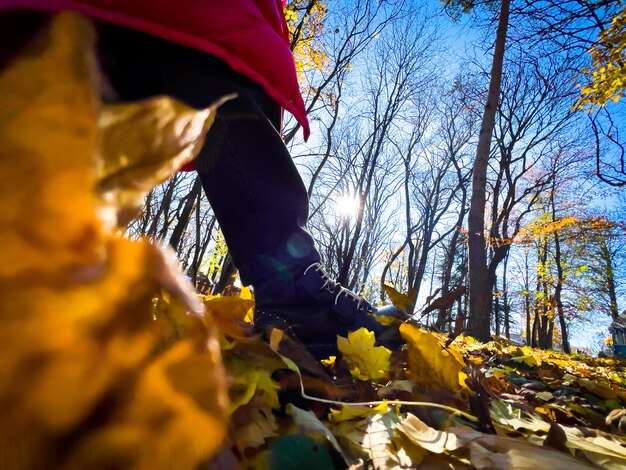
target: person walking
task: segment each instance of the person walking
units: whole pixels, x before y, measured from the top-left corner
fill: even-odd
[[[0,12],[19,9],[54,12],[66,9],[75,10],[93,19],[98,35],[97,47],[100,66],[108,86],[104,99],[115,102],[136,101],[159,95],[168,95],[196,108],[205,108],[224,95],[236,94],[237,98],[221,106],[203,147],[193,164],[224,235],[226,243],[243,284],[252,286],[255,297],[254,329],[263,333],[268,326],[278,327],[295,335],[318,358],[336,353],[336,337],[364,327],[384,339],[386,329],[374,319],[373,314],[401,314],[392,306],[378,310],[362,298],[335,282],[323,269],[319,252],[305,227],[308,217],[308,196],[303,182],[280,134],[283,109],[292,114],[301,125],[306,140],[310,131],[289,43],[289,34],[283,13],[285,0],[133,0],[0,0]]]

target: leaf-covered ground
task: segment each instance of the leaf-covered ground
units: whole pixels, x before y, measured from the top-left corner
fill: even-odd
[[[241,467],[282,469],[295,468],[482,468],[626,468],[626,438],[620,430],[625,428],[626,364],[613,360],[563,354],[513,346],[503,341],[482,344],[465,337],[454,340],[405,324],[399,328],[408,345],[396,352],[373,346],[373,337],[363,329],[339,341],[342,356],[317,363],[301,344],[274,329],[267,344],[249,333],[245,309],[252,306],[252,301],[226,297],[205,300],[211,316],[218,319],[225,366],[230,379],[231,416],[230,439],[217,458],[236,460]]]

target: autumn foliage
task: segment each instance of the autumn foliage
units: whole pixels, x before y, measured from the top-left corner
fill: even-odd
[[[626,69],[624,63],[624,55],[626,48],[626,7],[613,18],[610,26],[600,33],[597,42],[589,51],[591,58],[591,66],[582,70],[585,84],[581,85],[580,96],[577,102],[576,106],[583,109],[587,109],[593,112],[594,108],[603,107],[612,102],[618,102],[624,95],[626,87]]]
[[[218,344],[201,304],[179,274],[173,256],[146,242],[133,243],[117,235],[117,223],[131,212],[130,201],[142,201],[142,188],[151,186],[194,155],[192,150],[211,122],[214,110],[195,111],[164,98],[124,108],[103,108],[96,98],[92,45],[94,36],[89,23],[72,14],[60,14],[3,70],[0,79],[0,178],[2,189],[0,224],[0,313],[0,402],[3,417],[0,424],[1,460],[4,468],[156,468],[175,461],[177,468],[192,468],[203,458],[217,450],[226,432],[226,385]],[[168,325],[154,314],[153,300],[163,289],[189,310],[187,334],[173,343]],[[158,134],[159,151],[150,151]],[[133,151],[132,144],[140,144],[144,152]],[[116,139],[124,127],[126,139]]]
[[[498,341],[482,344],[466,337],[448,338],[403,322],[398,327],[407,345],[395,352],[376,345],[372,334],[362,329],[337,340],[342,356],[317,362],[298,341],[279,330],[268,331],[268,342],[253,333],[250,323],[254,302],[249,290],[230,297],[196,296],[179,272],[171,254],[145,241],[131,242],[118,235],[118,229],[135,213],[145,193],[195,155],[216,109],[194,110],[165,97],[128,105],[102,106],[94,90],[93,33],[88,23],[72,13],[56,15],[45,31],[0,73],[0,181],[3,193],[0,203],[0,410],[0,463],[11,469],[70,468],[247,468],[296,469],[367,468],[623,468],[626,464],[626,371],[622,362],[533,350]]]

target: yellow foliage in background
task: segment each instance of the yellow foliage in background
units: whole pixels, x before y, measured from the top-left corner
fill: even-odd
[[[587,83],[581,86],[580,94],[575,107],[581,109],[586,109],[593,113],[594,108],[602,107],[611,102],[617,102],[624,97],[626,89],[626,66],[624,62],[624,58],[626,51],[626,7],[612,19],[611,26],[600,33],[597,43],[589,50],[591,57],[591,67],[582,70],[583,76]]]
[[[102,109],[94,89],[97,78],[93,53],[94,34],[89,23],[74,13],[61,13],[53,18],[0,73],[0,259],[0,443],[0,460],[6,469],[71,468],[195,468],[219,449],[226,432],[227,391],[217,338],[209,321],[201,315],[204,307],[178,271],[173,255],[145,242],[133,243],[117,235],[115,227],[137,208],[127,201],[141,201],[144,193],[193,156],[214,116],[214,109],[195,111],[165,98],[123,107]],[[182,305],[184,328],[172,329],[172,323],[155,318],[155,314]],[[152,303],[162,290],[167,292],[167,308]]]
[[[296,68],[301,85],[305,84],[304,72],[309,70],[316,71],[323,71],[328,65],[329,59],[323,47],[321,36],[324,29],[324,24],[327,8],[325,0],[290,0],[284,10],[286,22],[291,33],[292,49],[294,56]]]

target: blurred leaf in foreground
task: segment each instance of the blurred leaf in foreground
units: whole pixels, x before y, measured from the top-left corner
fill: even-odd
[[[100,212],[104,219],[113,226],[123,227],[138,214],[146,194],[155,186],[161,183],[174,173],[185,163],[193,159],[202,146],[205,134],[213,123],[217,107],[232,97],[226,97],[206,109],[196,110],[170,98],[162,96],[136,103],[105,105],[99,115],[99,150],[101,154],[96,171],[98,180],[97,191],[101,199]]]
[[[176,462],[176,468],[193,468],[217,451],[226,432],[227,395],[218,343],[208,319],[202,317],[203,308],[169,254],[146,242],[134,243],[115,235],[111,225],[103,226],[98,217],[97,178],[94,168],[115,168],[115,164],[103,159],[112,153],[97,149],[103,138],[98,125],[99,106],[93,85],[97,77],[93,52],[94,33],[89,23],[74,13],[62,13],[50,18],[21,52],[0,71],[0,239],[0,414],[0,460],[6,468],[161,468],[165,462]],[[191,313],[184,332],[174,343],[166,323],[154,321],[152,300],[163,290]],[[181,129],[181,145],[176,144],[177,132],[168,134],[170,146],[195,148],[191,134]],[[134,178],[108,179],[108,192],[134,185]],[[175,165],[164,155],[162,164],[172,172],[182,160],[173,155]],[[138,164],[148,155],[131,152],[128,158]],[[152,129],[146,135],[158,135],[160,129]],[[150,153],[158,151],[146,141]],[[174,128],[172,114],[167,121]]]

